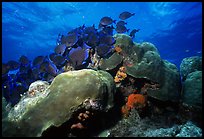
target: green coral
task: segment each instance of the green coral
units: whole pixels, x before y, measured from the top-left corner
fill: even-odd
[[[47,88],[46,92],[48,95],[42,100],[36,103],[36,104],[21,115],[21,117],[14,121],[8,118],[3,120],[2,124],[4,128],[3,131],[3,136],[41,136],[44,131],[51,126],[59,126],[71,118],[73,112],[77,110],[82,103],[88,98],[93,99],[99,99],[101,103],[103,110],[106,111],[113,107],[114,103],[113,102],[113,98],[115,90],[115,85],[112,76],[108,73],[104,71],[96,71],[88,69],[73,71],[63,73],[55,77],[51,85]],[[17,104],[15,109],[11,110],[11,113],[15,113],[16,109],[20,106]]]
[[[193,72],[189,74],[188,75],[186,79],[183,84],[182,95],[182,99],[184,103],[189,105],[191,106],[195,106],[201,108],[202,108],[202,71],[196,71],[194,72]]]
[[[113,69],[122,62],[122,58],[119,54],[115,53],[107,59],[101,59],[100,64],[100,69],[105,70],[112,70]]]
[[[161,59],[160,55],[157,49],[153,44],[148,42],[144,42],[140,44],[132,41],[131,37],[128,36],[123,34],[116,34],[115,36],[116,42],[115,46],[119,45],[122,49],[123,57],[123,63],[127,70],[126,71],[127,74],[136,78],[145,78],[154,82],[155,82],[159,83],[160,87],[160,89],[156,90],[148,90],[148,95],[157,99],[164,101],[170,100],[173,101],[178,101],[180,96],[181,85],[180,80],[180,75],[178,70],[175,65],[165,60]],[[132,66],[127,65],[130,63]]]

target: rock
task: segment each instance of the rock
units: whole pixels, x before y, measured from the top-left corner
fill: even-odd
[[[113,107],[114,103],[113,102],[113,98],[115,90],[115,85],[112,76],[108,73],[104,71],[96,71],[88,69],[73,71],[63,73],[56,76],[52,83],[43,93],[46,93],[45,97],[39,101],[29,107],[29,109],[21,109],[20,112],[17,112],[22,105],[27,105],[27,103],[22,104],[21,101],[9,112],[9,114],[22,113],[18,118],[7,118],[2,121],[3,131],[2,129],[3,136],[41,136],[43,132],[47,129],[52,126],[58,127],[71,118],[73,113],[77,111],[87,100],[97,100],[101,106],[99,110],[106,112]]]
[[[115,126],[108,130],[104,131],[104,132],[108,133],[109,137],[201,137],[202,135],[202,129],[196,125],[192,122],[191,121],[187,121],[186,123],[179,125],[175,124],[172,126],[167,126],[165,120],[166,119],[165,116],[163,116],[159,115],[154,117],[148,118],[149,117],[144,118],[140,118],[137,111],[133,110],[130,114],[128,118],[123,119],[116,124]],[[100,135],[99,133],[100,136],[103,132]]]
[[[179,129],[180,127],[180,131],[181,132],[177,133],[176,137],[202,137],[202,129],[193,124],[191,121],[189,121],[185,124],[184,125],[180,125]]]
[[[194,106],[202,108],[202,71],[194,71],[196,72],[191,72],[191,73],[187,75],[186,79],[183,84],[182,93],[182,99],[184,103],[190,106]]]
[[[183,59],[180,65],[180,70],[181,76],[183,81],[186,79],[187,75],[191,73],[191,72],[198,71],[202,71],[202,57],[196,56],[192,56],[194,57],[188,57]]]
[[[164,128],[149,130],[145,131],[145,137],[202,137],[202,132],[201,128],[198,127],[191,122],[189,120],[186,124],[182,125],[176,125],[170,128]]]

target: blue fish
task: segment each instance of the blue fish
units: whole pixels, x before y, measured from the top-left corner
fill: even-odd
[[[11,60],[7,62],[7,64],[9,68],[9,70],[15,70],[19,68],[20,67],[20,63],[16,62],[18,61]]]
[[[97,54],[101,57],[106,57],[111,51],[113,47],[114,46],[112,46],[105,44],[99,44],[96,48]]]
[[[19,59],[19,63],[24,66],[28,66],[30,64],[29,60],[26,56],[22,55]]]
[[[88,58],[89,54],[89,53],[88,49],[79,47],[75,48],[72,48],[70,52],[69,53],[69,57],[71,62],[74,68],[75,67],[82,65],[84,61]]]

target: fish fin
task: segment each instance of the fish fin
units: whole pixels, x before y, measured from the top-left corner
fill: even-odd
[[[128,33],[130,29],[127,29],[127,31]]]
[[[83,24],[82,29],[86,28],[85,27],[85,24]]]
[[[86,60],[89,56],[89,50],[87,48],[85,51],[85,59],[83,60]]]
[[[116,28],[112,25],[111,24],[111,29],[115,29]]]
[[[113,20],[113,23],[116,24],[116,21],[118,20]]]
[[[136,14],[134,13],[130,14],[133,16]]]

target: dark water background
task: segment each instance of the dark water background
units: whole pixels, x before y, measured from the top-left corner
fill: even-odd
[[[130,30],[135,29],[141,29],[136,35],[135,42],[149,41],[156,45],[162,58],[167,60],[179,66],[183,58],[193,56],[202,56],[202,2],[58,2],[2,2],[2,62],[7,62],[10,60],[18,60],[21,55],[25,55],[32,61],[37,55],[44,55],[44,56],[53,52],[56,45],[56,40],[59,33],[65,34],[70,30],[84,24],[88,26],[95,24],[97,26],[101,18],[105,16],[109,16],[116,20],[119,20],[118,15],[125,10],[136,14],[132,17],[126,20],[127,26]]]

